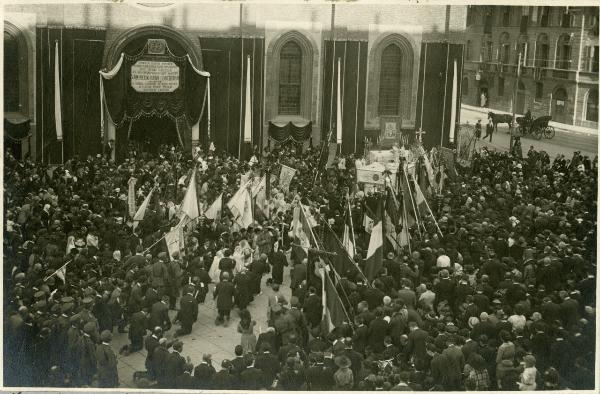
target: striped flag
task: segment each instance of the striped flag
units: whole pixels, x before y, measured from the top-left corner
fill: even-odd
[[[413,177],[414,187],[415,191],[414,196],[415,194],[415,203],[420,214],[424,215],[428,212],[427,208],[427,204],[423,193],[416,179],[416,178]]]
[[[378,204],[377,211],[373,220],[374,224],[371,233],[368,249],[365,267],[367,279],[371,282],[377,275],[383,265],[382,261],[383,255],[383,226],[382,219],[381,204]]]
[[[320,269],[320,274],[322,281],[322,289],[323,321],[326,328],[327,332],[331,332],[336,327],[341,325],[345,321],[346,317],[341,299],[325,267]]]

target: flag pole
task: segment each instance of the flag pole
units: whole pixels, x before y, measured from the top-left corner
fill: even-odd
[[[442,237],[443,237],[443,234],[433,213],[432,210],[431,210],[426,198],[423,198],[427,208],[432,217],[437,228],[437,229]],[[413,175],[413,178],[416,183],[416,180]]]
[[[65,267],[70,263],[73,262],[73,259],[70,260],[59,268],[53,273],[43,279],[44,282],[48,280],[50,278],[55,275],[61,270]]]
[[[420,227],[421,223],[417,209],[415,205],[410,187],[410,183],[407,176],[406,171],[407,170],[403,169],[403,174],[406,181],[406,183],[408,190],[409,197],[413,211],[415,214],[415,219],[417,223],[417,228],[421,237],[421,234],[422,236]]]

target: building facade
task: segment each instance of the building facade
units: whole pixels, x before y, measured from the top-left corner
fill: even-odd
[[[486,6],[468,6],[467,14],[465,70],[462,85],[463,103],[476,106],[486,106],[492,109],[523,114],[529,109],[534,117],[551,115],[553,120],[563,123],[597,129],[598,125],[598,61],[599,57],[598,22],[598,7]],[[521,58],[520,78],[517,85],[517,70]]]
[[[21,5],[5,5],[5,68],[17,81],[5,91],[5,112],[20,113],[31,119],[34,155],[49,162],[97,153],[106,141],[106,130],[101,130],[98,70],[114,67],[120,53],[138,40],[149,38],[166,38],[170,49],[194,55],[195,67],[211,73],[211,136],[218,147],[237,154],[243,139],[246,74],[251,78],[251,123],[252,145],[264,146],[269,143],[269,126],[289,123],[312,126],[312,144],[318,143],[335,125],[337,70],[339,66],[343,131],[342,149],[346,152],[360,151],[365,133],[380,129],[381,116],[397,116],[404,128],[414,128],[421,43],[445,41],[463,43],[467,6],[408,6],[404,4],[325,4],[289,3],[273,6],[263,3],[138,4],[113,2],[109,3]],[[48,85],[52,83],[55,41],[60,47],[64,141],[61,154],[52,139],[53,109]],[[207,123],[200,124],[200,143],[206,142]]]

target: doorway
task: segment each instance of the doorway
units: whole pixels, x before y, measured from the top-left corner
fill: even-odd
[[[518,89],[517,94],[516,107],[515,109],[517,114],[523,114],[525,113],[525,109],[527,98],[527,92],[523,83],[524,82],[519,81]]]
[[[566,109],[568,98],[566,91],[562,88],[558,88],[553,94],[552,99],[552,117],[554,121],[563,123],[567,123],[567,113]]]
[[[174,120],[168,117],[148,116],[143,116],[133,122],[129,139],[140,151],[157,154],[161,145],[177,146],[181,145],[176,124]]]

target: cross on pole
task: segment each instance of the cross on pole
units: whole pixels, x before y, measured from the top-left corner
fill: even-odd
[[[422,135],[427,133],[420,128],[416,131],[415,132],[416,137],[417,135],[417,139],[420,145],[421,143],[422,145]]]

